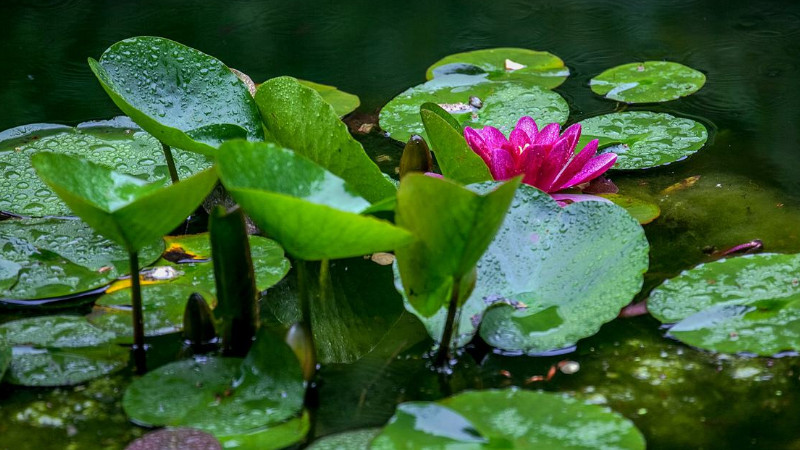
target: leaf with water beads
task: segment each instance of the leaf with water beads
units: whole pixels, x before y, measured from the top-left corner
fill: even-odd
[[[452,54],[445,57],[430,66],[425,73],[427,79],[454,73],[487,73],[490,80],[498,80],[520,79],[531,82],[548,89],[552,89],[562,84],[569,75],[569,70],[560,58],[548,52],[517,48],[491,48]]]
[[[626,64],[610,68],[590,80],[590,86],[593,92],[606,98],[627,103],[649,103],[670,101],[694,93],[705,84],[706,78],[704,74],[696,70],[675,62],[659,61],[646,61]]]

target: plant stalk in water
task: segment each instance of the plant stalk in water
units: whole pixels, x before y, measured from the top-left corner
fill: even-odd
[[[443,372],[449,371],[451,363],[454,359],[453,348],[452,342],[455,331],[457,325],[456,320],[458,309],[461,279],[454,281],[454,284],[448,306],[445,326],[436,356],[434,362],[437,369]]]
[[[179,178],[174,161],[173,155],[169,146],[162,142],[160,142],[164,154],[171,180],[173,184],[179,182]]]
[[[132,317],[133,321],[133,336],[134,340],[133,349],[133,355],[137,373],[142,374],[146,373],[146,349],[144,339],[144,332],[143,313],[141,291],[139,276],[139,271],[138,252],[129,252],[129,261],[131,276]]]

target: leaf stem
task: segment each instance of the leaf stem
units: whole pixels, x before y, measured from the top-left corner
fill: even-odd
[[[451,362],[453,360],[452,347],[452,342],[455,326],[456,315],[458,308],[458,303],[460,292],[461,278],[454,280],[454,281],[448,308],[446,321],[439,347],[435,360],[435,366],[442,371],[449,371]]]
[[[144,339],[144,330],[142,304],[141,290],[139,276],[139,269],[138,252],[129,252],[129,262],[131,277],[131,289],[133,324],[134,343],[133,348],[133,353],[137,374],[143,374],[146,372],[146,349]]]
[[[160,142],[162,147],[172,183],[174,184],[180,181],[175,165],[173,155],[170,146],[169,146],[162,142]]]

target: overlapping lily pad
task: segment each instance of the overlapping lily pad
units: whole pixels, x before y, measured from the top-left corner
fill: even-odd
[[[708,138],[708,133],[704,125],[691,119],[676,117],[669,114],[641,111],[629,111],[598,116],[582,121],[582,134],[577,148],[581,148],[592,139],[598,139],[601,145],[610,145],[605,150],[616,153],[618,157],[613,169],[644,169],[671,163],[685,158],[702,148]]]
[[[293,418],[284,422],[246,433],[222,436],[220,438],[224,448],[233,448],[267,450],[277,450],[287,448],[304,440],[310,429],[310,417],[308,412],[304,411],[300,417]]]
[[[569,107],[566,101],[557,93],[525,80],[493,81],[488,80],[485,75],[456,75],[439,76],[423,84],[411,88],[403,92],[390,101],[380,112],[380,127],[385,130],[391,138],[405,142],[415,133],[427,138],[420,116],[420,107],[426,103],[435,103],[442,107],[456,118],[461,126],[481,127],[490,125],[509,133],[521,116],[531,116],[539,123],[565,123],[569,114]]]
[[[598,196],[609,200],[623,208],[643,225],[648,224],[660,216],[661,210],[657,204],[640,198],[619,194],[598,194]]]
[[[289,347],[280,340],[262,329],[246,359],[210,357],[177,361],[161,367],[134,381],[126,391],[122,402],[124,410],[135,423],[151,426],[187,426],[207,431],[220,438],[257,432],[266,427],[277,425],[300,412],[303,402],[304,386],[298,361]]]
[[[102,287],[116,278],[128,272],[128,256],[123,248],[93,232],[89,226],[77,219],[52,219],[38,219],[8,220],[0,222],[0,302],[15,303],[21,306],[37,304],[32,300],[70,296]],[[146,265],[156,260],[165,246],[160,238],[140,250],[141,262]]]
[[[492,48],[465,52],[448,55],[430,66],[425,73],[427,79],[454,73],[487,73],[489,79],[496,80],[519,79],[534,83],[545,88],[551,89],[561,85],[569,75],[569,71],[562,60],[551,53],[520,48]]]
[[[356,110],[360,105],[360,100],[358,96],[342,91],[334,86],[327,85],[305,80],[296,80],[303,85],[311,88],[318,92],[325,101],[332,106],[336,114],[340,116],[344,116]]]
[[[409,242],[412,238],[410,233],[385,221],[358,214],[369,207],[369,202],[359,196],[340,178],[296,153],[269,143],[259,144],[238,140],[225,143],[217,160],[217,166],[222,182],[233,197],[261,228],[278,241],[292,255],[307,260],[334,259],[390,250]]]
[[[704,85],[706,79],[704,74],[696,70],[675,62],[659,61],[646,61],[626,64],[610,68],[590,80],[590,86],[593,92],[606,98],[627,103],[649,103],[670,101],[694,93]]]
[[[503,390],[469,391],[433,403],[413,402],[399,405],[396,413],[383,430],[369,445],[373,449],[425,448],[430,449],[467,448],[494,448],[517,449],[546,448],[573,449],[645,449],[644,437],[629,420],[601,406],[587,404],[560,394],[509,389]]]
[[[124,116],[107,121],[87,122],[74,127],[49,124],[35,124],[16,127],[0,133],[0,191],[4,193],[0,198],[0,210],[26,216],[69,215],[71,210],[39,179],[30,163],[30,156],[40,151],[49,151],[81,157],[90,161],[111,167],[118,171],[150,181],[169,180],[169,175],[161,145],[155,138],[144,132],[134,123]],[[201,155],[174,149],[173,154],[179,176],[186,177],[211,166],[211,161]]]
[[[786,350],[800,351],[800,254],[762,254],[732,258],[701,265],[665,282],[651,292],[647,307],[653,316],[665,323],[677,323],[669,330],[671,335],[691,345],[715,351],[729,353],[745,352],[768,356]]]
[[[511,352],[537,354],[574,345],[579,339],[593,335],[601,325],[613,319],[641,288],[643,274],[648,266],[648,245],[641,226],[623,209],[611,203],[591,201],[575,203],[562,208],[548,195],[530,186],[522,185],[517,191],[512,206],[494,240],[478,263],[477,282],[472,295],[462,307],[458,341],[461,346],[469,341],[480,323],[481,337],[492,346]],[[444,308],[428,319],[406,305],[422,319],[431,336],[439,336],[444,328],[445,314]],[[489,189],[493,184],[472,185],[483,191]]]
[[[134,37],[116,43],[104,52],[99,61],[89,59],[90,67],[114,103],[144,129],[161,141],[171,146],[212,156],[221,142],[234,137],[257,141],[263,140],[263,131],[257,107],[246,86],[219,60],[192,48],[167,39],[156,37]]]
[[[5,379],[10,383],[31,386],[57,386],[78,384],[123,368],[127,365],[128,350],[112,344],[114,334],[91,326],[83,317],[73,316],[46,316],[19,320],[0,325],[0,341],[5,341],[12,349],[12,356]]]

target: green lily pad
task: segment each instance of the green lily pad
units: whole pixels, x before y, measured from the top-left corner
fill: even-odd
[[[132,175],[152,182],[158,180],[169,180],[169,175],[161,145],[155,138],[144,132],[126,117],[119,117],[108,121],[88,122],[79,125],[75,128],[49,124],[36,124],[17,127],[0,132],[0,190],[4,194],[0,199],[0,210],[26,216],[64,216],[70,214],[69,208],[36,175],[30,163],[30,156],[40,151],[50,151],[82,157],[90,161],[112,167],[120,172]],[[173,154],[178,172],[181,177],[187,177],[211,166],[211,161],[200,155],[174,149]]]
[[[381,432],[381,428],[366,428],[339,433],[331,435],[325,436],[312,442],[307,448],[309,450],[369,450],[371,441]]]
[[[425,73],[428,80],[436,77],[456,72],[478,73],[483,72],[488,73],[488,78],[494,80],[520,79],[532,82],[544,88],[552,89],[562,84],[569,75],[569,70],[560,58],[548,52],[517,48],[492,48],[459,53],[446,56],[429,67]]]
[[[519,390],[514,388],[506,390],[469,391],[432,403],[405,403],[398,406],[397,412],[380,434],[371,443],[371,449],[419,448],[434,449],[457,448],[495,448],[518,449],[543,448],[574,449],[645,449],[644,437],[629,420],[601,406],[587,404],[560,394]]]
[[[161,183],[148,183],[141,179],[123,174],[84,160],[49,152],[39,152],[30,159],[40,177],[64,200],[71,209],[98,232],[124,247],[130,252],[135,252],[171,231],[196,209],[213,187],[217,180],[216,171],[212,168],[185,179],[178,183],[163,187]]]
[[[0,341],[5,341],[8,346],[12,347],[12,356],[5,379],[9,383],[30,386],[55,386],[79,384],[89,380],[121,369],[127,365],[128,350],[109,343],[114,339],[114,334],[94,327],[83,318],[76,316],[44,316],[10,322],[0,325]]]
[[[224,448],[236,448],[266,450],[274,450],[283,449],[298,443],[304,440],[310,429],[310,418],[308,412],[304,411],[301,416],[276,425],[242,434],[223,436],[219,438],[222,443]]]
[[[70,296],[100,288],[129,271],[128,256],[124,249],[97,234],[87,225],[78,219],[45,219],[7,220],[0,222],[0,303],[15,304],[22,306],[37,304],[34,300]],[[164,248],[162,239],[154,239],[139,252],[143,264],[149,264],[158,258]]]
[[[326,103],[319,93],[290,77],[279,77],[267,81],[259,87],[255,98],[266,128],[272,141],[305,157],[344,180],[369,202],[376,202],[395,195],[396,189],[393,183],[383,175],[378,167],[368,156],[359,142],[351,136],[346,126],[339,118],[333,107]]]
[[[342,117],[356,110],[360,105],[360,100],[358,96],[342,91],[334,86],[327,85],[305,80],[296,80],[303,85],[311,88],[318,92],[325,101],[332,106],[335,112],[338,116]]]
[[[477,281],[474,291],[462,307],[457,344],[464,345],[473,337],[479,323],[482,338],[492,346],[509,352],[538,354],[574,345],[578,340],[592,335],[605,323],[613,319],[641,288],[643,275],[648,266],[648,244],[641,226],[622,208],[606,202],[577,202],[562,208],[548,195],[530,186],[522,185],[518,190],[503,224],[486,252],[478,262]],[[407,304],[407,308],[421,318],[431,336],[441,336],[447,312],[442,308],[433,316],[426,318]],[[494,183],[471,185],[483,192],[493,187]],[[491,303],[497,306],[486,311]]]
[[[98,62],[89,58],[89,65],[105,90],[117,106],[145,130],[169,146],[213,156],[220,142],[235,137],[256,141],[263,141],[263,131],[257,107],[246,86],[220,61],[197,50],[167,39],[156,37],[134,37],[116,43],[106,50]]]
[[[481,157],[469,147],[457,122],[452,116],[437,105],[432,103],[426,103],[421,106],[420,113],[424,126],[436,156],[437,162],[444,176],[449,179],[465,184],[487,181],[491,181],[493,178],[486,164]]]
[[[467,298],[474,278],[475,265],[490,243],[496,231],[502,222],[521,180],[517,179],[493,186],[497,188],[481,196],[453,182],[420,174],[408,174],[401,183],[395,216],[397,224],[415,233],[417,241],[396,250],[398,272],[402,280],[404,294],[416,313],[425,318],[447,309],[453,292],[458,293],[459,303]]]
[[[661,211],[658,205],[643,199],[619,194],[597,194],[598,196],[609,200],[625,209],[632,216],[643,225],[648,224],[660,216]]]
[[[489,81],[485,76],[449,75],[437,77],[423,84],[411,88],[401,93],[384,106],[380,113],[379,121],[381,128],[385,130],[391,138],[405,142],[415,133],[428,139],[420,115],[420,107],[426,103],[436,103],[454,116],[462,127],[467,126],[478,128],[486,126],[493,126],[508,134],[521,116],[532,116],[538,124],[556,123],[563,124],[569,116],[569,104],[557,93],[525,80]],[[470,97],[476,97],[483,104],[479,109],[471,103]]]
[[[691,119],[676,117],[669,114],[640,111],[629,111],[598,116],[582,121],[582,134],[576,148],[581,148],[592,139],[598,139],[602,142],[618,144],[606,147],[606,151],[615,152],[618,157],[613,169],[644,169],[671,163],[685,158],[702,148],[708,138],[708,132],[702,124]]]
[[[282,422],[300,412],[303,403],[304,387],[300,366],[292,350],[282,340],[261,329],[246,359],[209,357],[177,361],[158,368],[133,381],[126,391],[122,403],[125,413],[136,423],[149,426],[188,426],[210,432],[219,438],[250,433]]]
[[[672,279],[666,281],[652,291],[648,300],[648,309],[654,317],[665,323],[677,323],[670,331],[671,335],[691,345],[719,352],[748,352],[763,355],[772,355],[783,350],[800,350],[800,312],[798,302],[800,294],[800,254],[760,254],[737,257],[700,265]]]
[[[408,232],[385,221],[358,213],[369,207],[369,202],[359,196],[340,178],[296,153],[269,143],[253,143],[240,140],[225,143],[217,161],[217,169],[226,188],[253,220],[270,236],[276,239],[290,254],[306,260],[333,259],[360,255],[393,249],[410,241],[412,237]]]
[[[649,103],[670,101],[689,95],[697,91],[705,84],[706,78],[703,73],[678,63],[663,61],[647,61],[626,64],[614,67],[603,72],[590,80],[590,86],[593,92],[608,99],[629,103]]]

